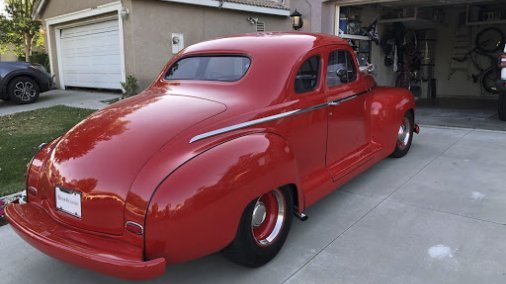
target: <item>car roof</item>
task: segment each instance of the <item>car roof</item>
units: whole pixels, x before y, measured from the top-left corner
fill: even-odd
[[[224,53],[226,52],[248,54],[253,56],[268,53],[272,55],[277,53],[290,54],[294,57],[298,57],[305,54],[310,50],[318,47],[333,44],[348,45],[347,41],[336,36],[325,34],[295,32],[264,32],[260,33],[255,33],[235,35],[211,40],[195,44],[185,49],[183,54],[200,53]]]

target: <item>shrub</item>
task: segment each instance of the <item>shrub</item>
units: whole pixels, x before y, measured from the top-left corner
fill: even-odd
[[[122,99],[130,97],[136,95],[138,92],[138,88],[139,88],[138,84],[138,80],[133,76],[132,75],[128,75],[126,79],[126,82],[121,82],[121,86],[122,86],[124,91],[123,92]]]

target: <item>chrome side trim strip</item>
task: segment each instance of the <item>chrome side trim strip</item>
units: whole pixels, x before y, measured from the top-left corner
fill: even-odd
[[[241,123],[218,129],[197,135],[192,138],[189,142],[190,144],[197,141],[214,136],[228,132],[240,129],[259,124],[300,114],[316,110],[330,106],[336,106],[342,103],[356,98],[370,91],[370,88],[366,91],[362,92],[340,99],[302,109],[298,109],[270,116]]]
[[[210,137],[218,135],[224,133],[240,129],[259,124],[271,121],[288,117],[308,112],[323,108],[328,106],[328,103],[326,103],[302,109],[298,109],[278,114],[269,116],[262,118],[249,121],[237,124],[222,128],[197,135],[192,138],[189,143],[191,143]]]

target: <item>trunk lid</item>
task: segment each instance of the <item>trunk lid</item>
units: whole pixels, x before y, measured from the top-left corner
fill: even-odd
[[[122,234],[125,223],[124,216],[125,202],[131,186],[137,174],[152,155],[180,132],[208,118],[225,111],[226,107],[221,103],[194,97],[170,95],[155,96],[151,95],[141,95],[113,105],[90,116],[66,133],[55,146],[46,162],[43,180],[47,181],[43,189],[49,198],[47,205],[53,216],[63,222],[83,229],[118,235]],[[76,217],[55,208],[55,187],[63,188],[66,192],[78,192],[81,196],[81,217]]]

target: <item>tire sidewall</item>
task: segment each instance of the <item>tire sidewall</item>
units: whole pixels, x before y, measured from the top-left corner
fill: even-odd
[[[40,87],[38,83],[34,80],[28,77],[16,77],[9,82],[7,92],[8,90],[8,95],[9,97],[14,103],[19,104],[27,104],[35,102],[38,98],[40,94]],[[29,82],[33,85],[36,92],[35,96],[33,97],[28,101],[24,101],[14,95],[14,93],[15,85],[19,82]]]
[[[272,243],[266,246],[260,246],[254,238],[251,226],[253,211],[257,198],[249,203],[243,212],[236,236],[233,242],[223,251],[228,258],[237,263],[250,267],[258,267],[263,265],[276,256],[281,249],[287,237],[293,218],[293,196],[289,188],[281,188],[279,189],[283,196],[286,208],[285,212],[284,221],[280,233]]]
[[[409,120],[410,122],[410,127],[409,132],[410,130],[410,135],[407,146],[403,149],[399,148],[399,146],[397,143],[397,138],[394,151],[391,155],[391,157],[398,158],[405,156],[409,151],[412,143],[414,126],[414,119],[412,114],[409,110],[408,112],[406,112],[402,118],[403,121],[406,116]]]

